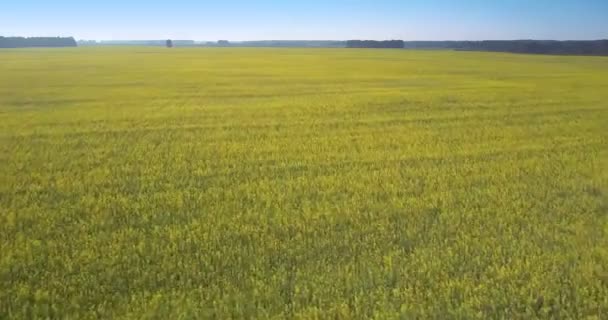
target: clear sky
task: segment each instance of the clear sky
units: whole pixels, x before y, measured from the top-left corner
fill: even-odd
[[[306,39],[312,40],[337,39],[471,40],[494,39],[608,39],[608,0],[300,0],[174,0],[168,1],[146,0],[1,0],[0,5],[0,36],[73,36],[79,39],[146,39],[239,40]]]

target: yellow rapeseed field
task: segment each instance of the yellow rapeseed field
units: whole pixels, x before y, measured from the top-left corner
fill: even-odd
[[[608,319],[608,57],[543,56],[466,52],[346,49],[255,49],[221,48],[179,49],[129,47],[125,48],[22,49],[0,51],[0,318],[133,319],[423,319]]]

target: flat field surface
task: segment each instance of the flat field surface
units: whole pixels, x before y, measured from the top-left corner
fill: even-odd
[[[331,49],[176,49],[130,48],[0,50],[0,318],[216,318],[387,319],[400,318],[486,319],[491,318],[608,318],[608,58],[522,55],[471,52]]]

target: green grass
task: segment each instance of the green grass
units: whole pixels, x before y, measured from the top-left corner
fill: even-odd
[[[331,49],[232,49],[78,48],[78,49],[0,50],[0,318],[159,318],[251,318],[352,319],[434,318],[451,319],[608,318],[608,57],[536,56],[471,52]]]

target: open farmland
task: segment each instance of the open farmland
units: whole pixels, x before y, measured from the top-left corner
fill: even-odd
[[[402,318],[575,318],[608,319],[608,57],[537,56],[470,52],[338,49],[132,48],[22,49],[0,51],[0,318],[220,318],[383,319]]]

